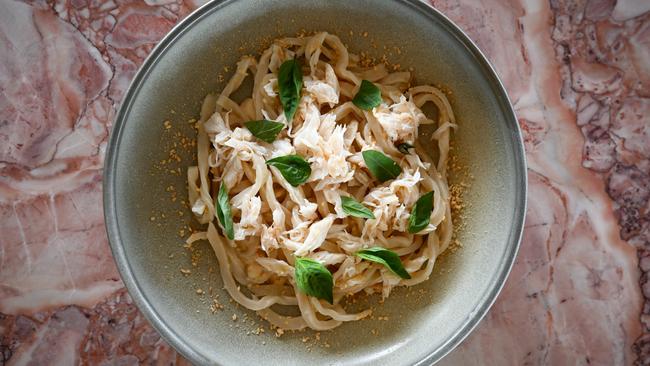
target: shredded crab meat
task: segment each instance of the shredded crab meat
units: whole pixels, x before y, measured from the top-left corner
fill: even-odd
[[[323,32],[307,37],[278,39],[256,59],[248,56],[242,58],[228,83],[219,94],[206,96],[197,125],[197,166],[188,167],[189,204],[198,222],[207,225],[207,230],[194,232],[188,239],[188,245],[207,239],[215,252],[225,288],[234,300],[280,328],[325,330],[369,316],[370,309],[349,315],[343,305],[343,297],[363,292],[388,297],[396,287],[414,285],[429,279],[437,257],[451,242],[452,227],[446,171],[450,132],[458,126],[445,94],[432,86],[424,85],[409,88],[412,74],[404,71],[390,72],[386,66],[362,67],[359,56],[350,54],[337,36]],[[298,258],[308,258],[324,265],[333,277],[333,303],[303,294],[296,282],[294,263]],[[291,121],[287,120],[279,95],[278,71],[284,62],[295,59],[301,65],[303,80],[297,111]],[[267,160],[288,155],[299,155],[309,163],[311,172],[306,182],[296,186],[290,184],[278,167],[266,165]],[[362,151],[378,150],[399,164],[402,172],[394,179],[379,183],[365,163]],[[403,279],[380,264],[364,260],[355,254],[369,247],[382,247],[397,254],[411,278]],[[414,234],[408,232],[410,213],[421,195],[432,191],[435,195],[429,226]],[[233,222],[234,240],[228,240],[219,228],[217,194],[221,184],[228,189]],[[370,110],[362,110],[352,102],[363,80],[370,80],[382,91],[382,102]],[[258,139],[245,125],[246,121],[263,119],[286,125],[271,143]],[[374,219],[350,216],[342,202],[341,196],[351,197],[369,209]],[[276,304],[298,307],[301,315],[294,317],[281,315],[269,308]],[[419,125],[432,124],[437,127],[430,140],[421,142],[417,139]],[[237,100],[234,95],[247,77],[253,80],[253,90],[249,96]],[[431,102],[438,111],[435,118],[424,114],[420,107]],[[400,143],[416,145],[407,156],[397,149]]]
[[[325,218],[317,222],[312,224],[309,229],[308,233],[301,246],[293,253],[297,256],[302,256],[317,249],[323,243],[332,224],[334,219],[334,215],[330,215]]]
[[[239,207],[233,206],[241,211],[241,219],[239,223],[235,223],[234,226],[235,240],[244,240],[246,237],[258,234],[261,228],[260,221],[261,199],[257,196],[252,196],[248,201],[243,201]]]
[[[427,119],[426,117],[413,102],[408,100],[402,94],[398,103],[390,105],[383,104],[374,109],[372,112],[391,141],[397,141],[412,142],[416,139],[418,125]]]
[[[318,108],[314,104],[308,103],[305,115],[305,121],[294,137],[294,144],[297,153],[307,157],[311,165],[312,173],[308,181],[316,182],[314,189],[321,190],[325,187],[350,181],[353,176],[354,172],[346,158],[353,154],[349,151],[350,143],[346,144],[344,137],[346,130],[345,126],[336,124],[335,115],[331,114],[321,115]]]
[[[325,75],[324,80],[318,80],[310,77],[306,78],[304,82],[306,91],[316,100],[318,104],[327,104],[331,107],[339,103],[339,99],[340,87],[337,78],[333,69],[329,64],[325,64]]]

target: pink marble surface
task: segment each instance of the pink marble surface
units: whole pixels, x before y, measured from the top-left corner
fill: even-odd
[[[465,30],[493,62],[508,89],[524,133],[529,167],[530,197],[523,243],[515,268],[497,302],[475,332],[441,364],[539,365],[544,364],[650,364],[650,107],[650,0],[550,0],[435,0],[431,2]],[[0,9],[0,365],[101,363],[112,364],[171,364],[185,363],[153,330],[135,308],[120,281],[108,248],[100,204],[103,155],[112,119],[130,79],[155,43],[177,22],[200,4],[173,0],[115,1],[70,0],[66,2],[1,0]]]

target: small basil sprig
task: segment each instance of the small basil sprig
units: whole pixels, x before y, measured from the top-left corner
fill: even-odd
[[[357,256],[365,260],[367,260],[382,264],[385,266],[398,276],[404,279],[410,279],[411,277],[409,273],[405,269],[398,255],[393,251],[380,247],[367,248],[356,253]]]
[[[285,124],[281,123],[267,120],[257,120],[255,121],[249,121],[244,123],[247,129],[257,138],[268,143],[272,143],[283,128]]]
[[[284,62],[280,67],[278,73],[278,79],[279,97],[288,122],[290,124],[296,111],[300,100],[300,94],[302,86],[302,73],[300,65],[297,60],[293,59]]]
[[[287,155],[274,158],[266,161],[267,165],[276,167],[282,175],[291,185],[295,187],[305,182],[309,177],[311,173],[311,169],[309,164],[305,159],[298,155]]]
[[[370,219],[375,219],[373,212],[362,204],[357,201],[353,198],[344,196],[341,196],[342,207],[344,212],[348,215],[351,216]]]
[[[374,177],[378,179],[379,181],[384,182],[388,180],[396,178],[402,171],[400,167],[396,162],[379,151],[371,150],[362,151],[363,158],[366,165]]]
[[[382,102],[381,93],[380,89],[371,82],[366,80],[362,80],[359,90],[352,100],[353,104],[357,106],[358,108],[369,111],[378,106]]]
[[[325,300],[332,304],[333,304],[333,278],[331,273],[320,263],[312,259],[297,257],[295,261],[295,280],[298,287],[301,291],[310,296]]]
[[[405,143],[400,143],[397,147],[398,151],[399,151],[404,154],[409,154],[409,149],[414,148],[415,146],[409,143],[403,142]]]
[[[225,184],[222,181],[217,197],[216,208],[217,217],[225,235],[231,240],[234,240],[234,236],[233,221],[229,199],[228,190]]]
[[[411,211],[408,223],[408,233],[416,233],[422,230],[427,227],[430,222],[430,218],[433,207],[433,191],[425,194],[420,197],[416,202]]]

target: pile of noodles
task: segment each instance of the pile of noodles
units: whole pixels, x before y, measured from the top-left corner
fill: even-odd
[[[386,298],[394,286],[412,286],[428,279],[438,255],[448,247],[453,233],[446,173],[450,128],[456,126],[449,102],[439,89],[427,85],[410,87],[410,72],[389,72],[385,66],[361,67],[360,57],[349,53],[338,37],[327,33],[319,33],[311,37],[278,39],[258,58],[242,57],[234,74],[220,94],[206,96],[198,125],[198,165],[188,168],[189,197],[193,212],[200,223],[207,224],[207,231],[194,233],[187,242],[207,238],[215,252],[225,288],[238,303],[254,311],[274,325],[287,330],[309,327],[318,330],[332,329],[343,322],[361,319],[369,314],[370,310],[348,315],[340,304],[345,295],[380,292]],[[334,278],[334,304],[305,295],[296,287],[293,264],[296,256],[311,258],[327,266]],[[277,71],[283,62],[295,58],[301,62],[304,80],[298,109],[291,123],[287,122],[278,94]],[[310,164],[312,172],[307,182],[297,187],[290,185],[276,168],[265,165],[268,159],[289,154],[301,154]],[[360,152],[370,149],[380,151],[397,162],[403,171],[396,179],[381,183],[372,177]],[[398,254],[412,279],[402,279],[380,264],[362,260],[353,253],[372,246],[384,247]],[[409,234],[407,228],[411,208],[422,194],[434,191],[434,203],[428,227],[415,234]],[[234,240],[229,240],[220,232],[214,204],[221,183],[228,187],[234,222]],[[380,87],[383,103],[370,111],[361,110],[351,102],[363,78]],[[244,125],[246,121],[263,119],[286,123],[286,127],[272,144],[256,139]],[[341,207],[341,195],[351,196],[372,210],[375,220],[346,216]],[[433,124],[437,129],[425,150],[437,150],[437,162],[431,159],[417,140],[419,125]],[[239,103],[230,98],[248,76],[253,79],[252,95]],[[275,304],[299,307],[300,317],[284,316],[270,308]],[[438,109],[436,121],[428,118],[420,109],[428,101]],[[403,154],[396,147],[400,142],[415,145],[410,154]]]

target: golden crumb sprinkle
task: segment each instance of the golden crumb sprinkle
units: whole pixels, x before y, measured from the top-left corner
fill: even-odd
[[[210,305],[210,311],[212,311],[212,313],[216,313],[218,311],[223,309],[223,305],[216,299],[212,299],[212,305]]]
[[[450,250],[453,252],[462,246],[462,242],[457,238],[457,234],[467,228],[466,222],[465,209],[471,206],[471,202],[466,202],[464,196],[465,192],[471,187],[474,178],[467,166],[454,154],[454,147],[453,144],[449,147],[451,153],[448,164],[450,171],[454,177],[454,182],[449,186],[451,211],[454,224],[454,232],[450,246]]]

